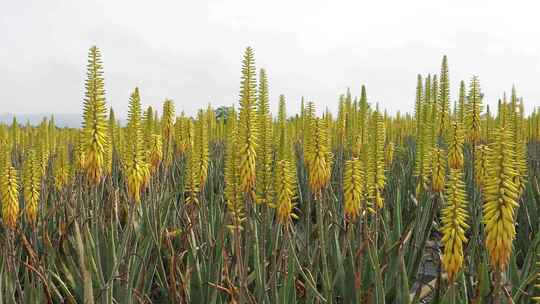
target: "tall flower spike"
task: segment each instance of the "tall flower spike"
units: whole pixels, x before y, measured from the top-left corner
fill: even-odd
[[[25,205],[25,211],[28,222],[32,225],[35,225],[37,218],[38,210],[38,206],[40,198],[41,184],[41,172],[38,161],[35,154],[35,150],[29,149],[26,156],[25,161],[23,165],[23,194]]]
[[[51,115],[48,126],[49,140],[49,151],[55,151],[56,149],[58,139],[57,128],[56,128],[54,115]]]
[[[437,147],[432,149],[431,153],[432,163],[431,171],[432,179],[432,192],[443,192],[444,188],[446,169],[446,165],[445,167],[446,161],[445,156],[443,150]]]
[[[151,168],[151,173],[154,173],[157,169],[161,163],[163,156],[163,152],[162,139],[161,135],[157,134],[153,134],[151,138],[149,154],[149,157],[148,157]]]
[[[371,198],[375,199],[378,208],[381,209],[384,207],[384,202],[382,193],[386,184],[385,169],[385,153],[384,149],[386,138],[386,133],[383,119],[377,108],[373,113],[370,125],[368,155],[368,185]]]
[[[163,149],[163,160],[165,165],[168,166],[172,163],[173,150],[174,128],[174,121],[175,113],[174,104],[172,100],[166,99],[163,105],[163,112],[161,124],[162,129]]]
[[[505,128],[500,128],[496,133],[494,142],[490,146],[490,150],[488,156],[488,162],[487,177],[484,188],[483,196],[484,200],[483,209],[483,220],[485,225],[486,237],[486,245],[492,267],[498,271],[504,271],[508,264],[512,247],[512,243],[516,233],[514,224],[515,218],[515,210],[518,206],[519,189],[513,180],[517,174],[514,163],[515,159],[515,153],[511,143],[511,134],[509,130]]]
[[[416,95],[415,104],[415,113],[416,127],[416,131],[417,141],[420,136],[421,131],[422,117],[424,102],[422,75],[418,74],[417,77]]]
[[[154,119],[154,111],[153,109],[150,105],[144,112],[142,120],[143,130],[143,136],[145,144],[145,149],[147,153],[149,152],[152,145],[152,137],[154,133],[154,124],[155,126]]]
[[[430,75],[426,80],[426,98],[422,107],[420,129],[417,138],[416,143],[414,176],[418,177],[418,182],[416,190],[416,195],[419,196],[422,191],[426,190],[429,183],[430,170],[431,166],[431,149],[432,145],[430,136],[432,127],[430,120],[430,108],[429,104],[430,88]]]
[[[324,121],[318,117],[313,120],[312,131],[312,138],[310,139],[309,166],[309,182],[312,192],[316,195],[320,195],[323,189],[326,187],[330,180],[331,164],[331,155],[328,138],[326,125]]]
[[[161,130],[161,121],[157,110],[154,111],[153,124],[153,133],[156,134],[160,134]]]
[[[305,112],[303,131],[304,140],[303,143],[303,147],[304,161],[306,166],[308,170],[310,165],[312,156],[311,152],[313,143],[313,127],[315,119],[315,106],[313,102],[308,102]]]
[[[81,132],[77,132],[76,138],[76,142],[74,148],[74,166],[75,168],[74,173],[77,172],[83,172],[86,162],[86,156],[84,148],[84,135],[82,131]]]
[[[3,174],[6,169],[11,165],[10,153],[11,149],[9,139],[7,134],[7,130],[3,127],[5,126],[0,125],[0,174]]]
[[[286,159],[290,159],[290,152],[287,148],[288,140],[290,139],[287,135],[286,109],[285,99],[284,95],[280,95],[277,121],[276,130],[276,138],[277,136],[276,143],[277,149],[276,156],[278,160]]]
[[[516,165],[516,169],[519,176],[516,180],[516,184],[520,190],[520,194],[524,192],[527,181],[527,174],[528,169],[527,158],[527,144],[525,140],[522,135],[516,135],[515,140],[516,162],[515,160]],[[521,126],[518,127],[521,128]]]
[[[272,187],[272,137],[272,120],[269,108],[268,85],[267,75],[264,69],[260,70],[257,110],[257,126],[259,134],[257,138],[258,142],[256,151],[257,159],[256,167],[257,171],[256,178],[257,182],[256,186],[257,190],[257,203],[267,204],[272,201],[271,193]]]
[[[364,149],[368,139],[368,129],[369,115],[370,107],[367,98],[366,87],[362,84],[361,90],[361,94],[359,104],[358,126],[360,129],[358,133],[360,138],[359,142],[361,146],[361,149]]]
[[[278,144],[275,174],[274,178],[275,201],[273,205],[276,209],[278,219],[281,224],[285,224],[293,218],[298,218],[293,212],[295,198],[296,200],[297,188],[296,167],[292,151],[291,136],[287,131],[286,116],[285,99],[282,94],[280,98],[278,119],[277,122]]]
[[[245,216],[244,205],[240,188],[240,179],[239,162],[237,142],[238,138],[237,120],[237,115],[233,107],[228,114],[227,122],[228,136],[226,144],[225,167],[225,171],[224,175],[225,179],[225,196],[227,205],[227,209],[231,219],[230,223],[228,226],[231,230],[242,229],[242,225],[245,220]]]
[[[394,158],[395,146],[393,142],[389,142],[387,145],[386,150],[386,155],[385,160],[386,164],[386,168],[390,168],[393,162]]]
[[[361,162],[358,158],[354,158],[347,161],[345,165],[343,182],[344,200],[344,212],[347,219],[354,220],[360,215],[361,209],[361,204],[363,193],[362,180],[366,177],[362,176]]]
[[[449,76],[447,58],[445,54],[442,61],[440,78],[439,87],[439,96],[438,100],[439,104],[438,127],[438,136],[443,137],[448,127],[450,120],[450,99]]]
[[[182,112],[181,116],[180,116],[176,118],[175,127],[175,152],[177,156],[183,155],[187,148],[187,143],[185,139],[185,134],[186,134],[185,130],[187,129],[187,120],[184,113]]]
[[[39,126],[39,131],[38,129],[40,139],[38,142],[38,153],[37,155],[40,167],[41,175],[43,176],[46,174],[49,161],[50,153],[49,138],[49,123],[45,117],[42,122]]]
[[[255,107],[257,98],[256,93],[255,68],[254,56],[252,50],[249,46],[245,51],[242,70],[240,97],[240,107],[239,112],[238,135],[239,139],[238,143],[240,176],[241,178],[240,188],[243,193],[248,193],[252,194],[255,186],[256,172],[256,158],[257,132],[257,124],[256,111]]]
[[[186,204],[190,204],[193,203],[198,204],[199,200],[198,201],[199,185],[200,181],[199,172],[199,165],[196,148],[194,150],[194,140],[189,140],[189,146],[186,151],[186,178],[185,176],[186,183],[186,187],[185,185],[187,195],[186,200]],[[193,122],[190,118],[188,121],[188,129],[194,129]]]
[[[466,117],[465,117],[468,134],[467,139],[474,144],[478,144],[480,142],[481,134],[481,119],[480,115],[482,110],[482,97],[480,89],[480,85],[479,80],[477,76],[473,76],[470,83],[468,99],[468,103],[466,109]]]
[[[125,166],[127,181],[127,185],[128,195],[131,200],[136,203],[140,203],[140,194],[150,175],[148,165],[144,159],[144,144],[141,126],[141,105],[139,91],[136,87],[134,91],[130,96],[128,116],[127,133],[129,140],[126,144],[125,161]]]
[[[457,113],[455,113],[457,117],[458,122],[463,125],[465,125],[466,101],[465,103],[466,97],[466,90],[465,83],[463,80],[460,82],[459,95]]]
[[[55,186],[58,191],[62,191],[65,186],[70,183],[71,174],[71,170],[68,157],[69,156],[68,151],[68,146],[66,142],[57,146],[57,150],[53,165],[54,171],[54,182]]]
[[[7,227],[11,229],[15,229],[17,225],[17,221],[19,214],[19,202],[18,198],[19,190],[19,186],[17,180],[17,173],[16,169],[12,166],[8,166],[2,173],[0,180],[0,194],[2,201],[2,218],[4,223]]]
[[[475,150],[474,165],[475,171],[474,169],[475,179],[476,185],[482,190],[488,177],[487,175],[488,165],[488,156],[490,153],[490,148],[486,145],[478,145]]]
[[[447,273],[450,282],[454,282],[456,275],[462,267],[463,263],[463,243],[466,241],[465,232],[469,227],[466,222],[468,217],[467,211],[466,200],[465,185],[463,181],[463,175],[461,169],[451,169],[450,172],[448,184],[445,191],[446,206],[442,211],[442,226],[441,231],[443,235],[442,240],[444,247],[444,251],[442,259],[442,264]]]
[[[212,104],[208,104],[205,114],[206,118],[208,143],[211,144],[215,142],[217,137],[217,127],[216,114],[214,110],[211,105]]]
[[[118,143],[118,136],[119,124],[117,119],[116,118],[115,113],[112,107],[110,107],[109,111],[108,120],[109,118],[108,124],[109,128],[110,140],[111,145],[113,149],[111,150],[116,150]]]
[[[98,184],[101,180],[103,174],[104,158],[105,149],[108,144],[107,126],[107,122],[106,118],[107,110],[105,102],[105,95],[103,73],[100,51],[95,46],[90,48],[87,69],[86,91],[84,100],[83,123],[83,146],[85,157],[85,169],[87,178],[91,184]]]
[[[450,132],[448,142],[448,164],[451,169],[462,169],[464,164],[463,147],[464,141],[464,137],[462,128],[460,124],[456,121],[451,123],[450,128]]]
[[[276,166],[276,177],[275,181],[276,201],[276,213],[279,221],[282,225],[297,217],[293,212],[294,202],[293,202],[296,197],[296,172],[294,167],[288,159],[278,160]]]
[[[202,191],[206,182],[208,175],[209,150],[208,147],[209,143],[208,140],[208,132],[207,115],[201,110],[199,110],[197,120],[195,124],[194,151],[194,161],[196,162],[198,179],[198,189]]]
[[[344,95],[339,96],[338,110],[338,114],[337,119],[335,123],[335,128],[332,133],[333,133],[332,139],[333,141],[332,148],[336,148],[345,146],[346,128],[346,117],[347,115],[345,103],[345,99]]]
[[[12,124],[11,123],[10,134],[9,133],[10,140],[8,140],[12,143],[13,147],[13,148],[17,149],[20,144],[21,138],[19,124],[17,121],[16,117],[13,117]]]

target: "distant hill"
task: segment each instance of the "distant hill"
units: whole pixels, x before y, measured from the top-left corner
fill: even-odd
[[[45,116],[50,120],[51,114],[50,113],[28,114],[17,114],[5,113],[0,115],[0,123],[8,124],[12,123],[14,116],[20,124],[24,125],[29,121],[31,125],[37,125],[42,121]],[[54,114],[55,124],[59,127],[69,127],[76,128],[81,127],[82,122],[82,118],[81,114]]]

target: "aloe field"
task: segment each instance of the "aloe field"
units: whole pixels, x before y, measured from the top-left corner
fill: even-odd
[[[500,100],[484,100],[480,76],[451,82],[448,57],[444,56],[431,74],[417,76],[416,96],[404,96],[410,111],[394,113],[381,102],[372,102],[364,85],[358,93],[345,88],[336,103],[338,111],[319,108],[308,98],[302,98],[300,108],[289,107],[286,95],[270,101],[269,71],[256,66],[254,50],[248,46],[238,57],[239,91],[234,104],[216,107],[205,102],[193,116],[183,112],[182,102],[165,99],[158,110],[144,104],[138,86],[124,99],[129,108],[127,119],[120,119],[107,102],[107,63],[102,57],[100,48],[89,48],[84,93],[80,100],[82,125],[78,128],[56,126],[54,116],[44,118],[40,125],[15,120],[10,124],[0,124],[0,304],[21,303],[419,303],[540,303],[540,106],[526,112],[525,101],[514,87],[500,88]],[[278,112],[271,113],[270,104],[279,102]],[[456,97],[449,94],[453,86],[460,88]]]

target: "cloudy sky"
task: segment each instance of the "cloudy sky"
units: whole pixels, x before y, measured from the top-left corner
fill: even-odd
[[[453,100],[460,80],[468,80],[474,74],[479,75],[487,101],[493,103],[514,84],[526,101],[528,110],[540,105],[540,24],[537,14],[539,8],[533,2],[485,1],[346,1],[288,0],[256,1],[218,0],[196,1],[56,1],[4,1],[0,14],[0,113],[81,113],[87,49],[96,44],[102,51],[108,102],[121,116],[126,114],[129,94],[136,85],[140,88],[143,104],[160,107],[164,98],[172,98],[178,108],[190,113],[210,102],[215,105],[227,105],[237,102],[242,54],[246,45],[254,48],[257,68],[266,68],[269,75],[272,109],[276,110],[278,94],[286,94],[290,113],[298,110],[300,97],[305,96],[322,108],[335,109],[337,97],[348,88],[357,96],[362,84],[366,84],[370,101],[379,103],[392,112],[410,110],[413,104],[416,75],[439,72],[442,55],[448,54]]]

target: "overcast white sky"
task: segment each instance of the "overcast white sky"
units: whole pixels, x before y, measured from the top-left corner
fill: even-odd
[[[361,84],[366,84],[370,102],[377,102],[392,112],[412,110],[417,73],[439,72],[441,57],[448,54],[453,101],[461,79],[468,80],[474,74],[479,75],[486,100],[492,104],[514,84],[525,99],[528,110],[540,105],[540,34],[539,7],[532,1],[396,1],[318,1],[314,0],[218,1],[104,1],[18,1],[0,0],[0,113],[81,113],[87,49],[94,44],[101,49],[104,63],[107,101],[122,116],[126,114],[129,94],[136,85],[140,87],[143,104],[160,107],[166,97],[174,99],[177,108],[190,113],[210,102],[216,106],[237,102],[242,54],[247,45],[254,47],[257,68],[266,68],[269,75],[272,108],[276,110],[278,94],[286,94],[290,113],[298,110],[300,97],[305,96],[322,108],[335,109],[337,97],[349,87],[358,96]]]

